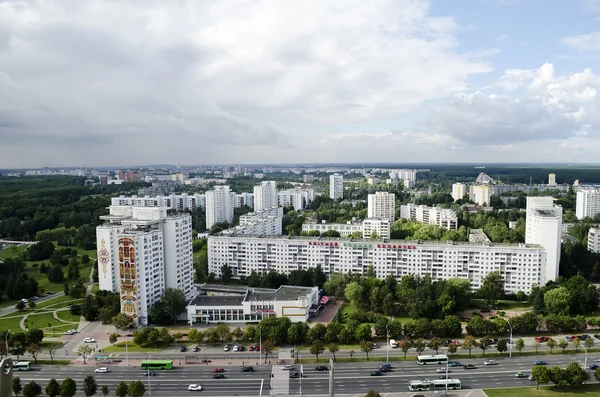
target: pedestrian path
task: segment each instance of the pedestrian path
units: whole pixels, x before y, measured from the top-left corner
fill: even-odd
[[[289,349],[279,349],[278,354],[278,358],[277,364],[272,366],[271,383],[271,388],[270,395],[275,396],[279,395],[284,396],[289,396],[290,384],[289,375],[290,371],[281,369],[282,365],[278,363],[291,363],[291,354]]]

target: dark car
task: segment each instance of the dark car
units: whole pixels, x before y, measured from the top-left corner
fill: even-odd
[[[214,374],[213,375],[213,379],[224,379],[225,377],[226,376],[222,373],[216,373]]]
[[[599,365],[595,364],[592,364],[588,367],[592,370],[596,370],[598,367],[599,369]]]
[[[289,378],[300,378],[300,376],[301,376],[299,372],[295,371],[294,372],[290,372],[289,374]],[[303,375],[302,377],[304,377]]]
[[[535,361],[534,361],[533,365],[548,365],[547,362],[546,362],[542,360],[537,360]]]
[[[378,370],[374,371],[372,371],[370,372],[370,376],[381,376],[382,374],[382,372]]]
[[[383,366],[379,368],[379,371],[384,373],[392,371],[391,367],[389,367]]]
[[[184,352],[188,349],[184,346],[181,346],[180,348],[180,352]]]
[[[478,368],[476,366],[472,364],[470,364],[462,366],[465,368],[463,369],[474,369]]]
[[[48,296],[49,295],[53,295],[55,293],[52,291],[47,291]]]
[[[314,369],[317,371],[329,371],[329,368],[325,366],[318,366]]]
[[[245,366],[241,368],[241,372],[254,372],[254,371],[253,367],[249,366]]]
[[[578,338],[583,341],[587,340],[589,337],[589,335],[585,334],[581,335],[579,335]]]
[[[196,346],[193,348],[193,352],[198,352],[200,350],[198,346]]]
[[[385,367],[392,368],[392,364],[388,363],[383,363],[379,366],[381,367]]]
[[[146,377],[150,376],[151,377],[155,375],[155,372],[153,371],[144,371],[140,374],[143,376],[147,376]]]
[[[595,337],[593,338],[600,339],[600,334],[594,334],[593,336]]]

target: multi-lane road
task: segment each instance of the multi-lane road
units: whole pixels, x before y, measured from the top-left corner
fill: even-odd
[[[315,371],[315,364],[303,365],[305,377],[301,380],[288,378],[289,371],[284,370],[279,366],[259,366],[254,373],[242,373],[239,366],[226,366],[225,379],[213,379],[212,366],[177,365],[173,370],[159,371],[150,379],[150,385],[139,368],[109,366],[110,372],[103,374],[94,374],[94,367],[46,367],[16,374],[24,381],[35,380],[44,387],[52,377],[60,381],[69,376],[81,387],[84,378],[89,375],[95,375],[98,385],[108,385],[112,392],[120,381],[143,380],[154,396],[171,396],[179,392],[186,392],[189,384],[200,384],[205,392],[215,396],[257,396],[273,394],[300,395],[300,388],[305,395],[327,394],[329,383],[329,373]],[[419,366],[415,361],[403,362],[392,362],[393,370],[380,376],[370,376],[369,372],[376,369],[381,361],[375,359],[370,363],[335,363],[334,378],[335,391],[339,394],[363,394],[372,389],[381,392],[397,392],[408,391],[407,386],[409,380],[436,379],[443,375],[435,371],[440,367],[436,365]],[[518,357],[510,359],[498,359],[500,365],[488,366],[483,365],[483,359],[460,359],[461,364],[475,364],[478,368],[470,370],[452,367],[449,377],[461,380],[464,389],[494,388],[520,386],[531,386],[535,384],[526,378],[515,378],[517,370],[529,375],[536,357]],[[564,368],[573,360],[584,360],[584,355],[580,354],[575,356],[539,356],[551,366],[557,365]],[[588,363],[597,362],[600,356],[589,354]],[[299,371],[300,365],[296,364],[295,368]]]

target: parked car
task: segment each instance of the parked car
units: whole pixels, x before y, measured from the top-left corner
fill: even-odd
[[[238,352],[238,347],[239,346],[235,345],[233,347],[233,352]]]
[[[224,379],[225,377],[226,376],[222,373],[216,373],[212,375],[213,379]]]
[[[590,339],[589,335],[585,334],[581,335],[579,335],[578,338],[582,341],[584,341],[588,339],[589,337]]]
[[[241,372],[254,372],[253,367],[251,366],[245,366],[241,368]]]
[[[533,365],[547,365],[547,362],[546,362],[542,360],[537,360],[535,361],[534,361]]]
[[[260,346],[259,345],[255,345],[254,348],[255,351],[260,351]]]
[[[315,369],[315,371],[329,371],[329,368],[325,366],[317,366]]]
[[[461,342],[457,340],[454,340],[453,343],[458,347],[460,347],[461,346]]]
[[[95,373],[107,373],[109,372],[107,367],[100,367],[95,369]]]
[[[201,385],[191,384],[188,386],[188,390],[191,391],[201,391],[202,389]]]
[[[38,296],[42,297],[46,297],[48,295],[46,293],[42,293]]]
[[[588,367],[592,370],[595,370],[600,367],[600,366],[596,364],[592,364]]]
[[[184,346],[181,346],[180,348],[180,352],[184,352],[188,349]]]
[[[378,370],[374,371],[372,371],[370,372],[370,376],[381,376],[382,374],[382,372]]]
[[[225,345],[223,350],[225,351],[229,351],[229,345]]]
[[[87,337],[83,339],[84,343],[94,343],[97,341],[93,338]]]
[[[488,360],[484,362],[484,365],[498,365],[499,363],[498,361],[494,360]]]
[[[221,373],[225,372],[224,368],[220,367],[217,367],[212,370],[213,373]]]
[[[242,345],[238,345],[238,351],[244,351],[245,349],[246,348]]]
[[[373,349],[378,349],[379,347],[377,343],[373,343]]]
[[[200,350],[198,346],[196,346],[193,348],[193,352],[198,352]]]
[[[52,291],[47,291],[46,293],[49,295],[53,295],[55,293]]]
[[[516,372],[515,375],[516,378],[520,378],[527,377],[527,375],[522,372]]]
[[[570,342],[572,342],[573,338],[572,336],[566,336],[565,339]]]
[[[292,370],[295,368],[292,365],[288,364],[281,366],[282,371],[283,370]]]
[[[600,339],[600,334],[594,334],[593,336],[595,337],[593,338]]]
[[[255,349],[253,345],[250,345],[248,349],[250,351],[255,351]]]

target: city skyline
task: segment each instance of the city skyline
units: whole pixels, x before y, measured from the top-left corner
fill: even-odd
[[[600,146],[598,135],[598,52],[600,48],[600,2],[591,0],[554,2],[507,0],[476,0],[466,3],[431,1],[302,2],[291,5],[275,2],[223,2],[117,2],[86,1],[1,2],[0,11],[0,105],[0,169],[112,165],[129,166],[159,162],[178,164],[357,162],[437,162],[448,163],[479,162],[593,162]]]

